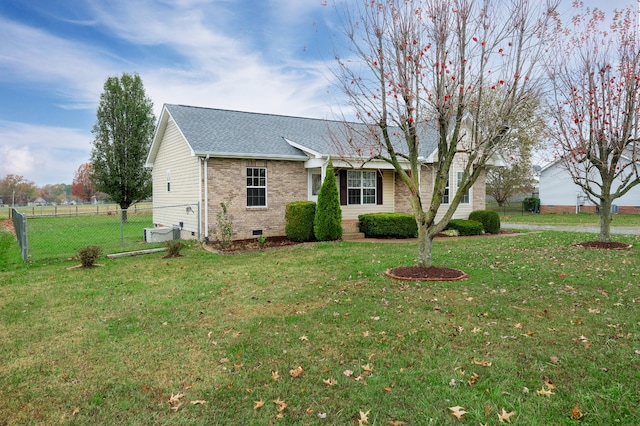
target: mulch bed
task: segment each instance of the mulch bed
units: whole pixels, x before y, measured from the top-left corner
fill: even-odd
[[[234,254],[261,250],[269,248],[269,249],[278,248],[302,244],[291,240],[284,236],[278,236],[276,237],[267,237],[265,244],[260,244],[257,238],[231,241],[229,245],[225,247],[218,242],[211,242],[206,245],[222,254]]]
[[[433,266],[429,267],[411,266],[404,266],[390,269],[384,272],[386,275],[392,278],[399,280],[424,281],[456,281],[464,279],[468,277],[468,275],[462,271],[456,269],[450,268]]]
[[[573,244],[576,247],[591,249],[610,250],[630,250],[633,246],[625,243],[615,242],[586,241],[581,243]]]

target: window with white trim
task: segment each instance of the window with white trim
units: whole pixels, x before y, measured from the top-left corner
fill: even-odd
[[[377,179],[375,171],[349,170],[347,173],[347,203],[350,205],[375,205],[377,200],[376,195],[376,183]]]
[[[449,204],[450,200],[450,181],[448,177],[446,183],[443,193],[443,197],[442,202],[444,204]]]
[[[266,168],[260,167],[247,167],[246,171],[247,207],[266,207],[266,189],[267,185],[266,180]]]
[[[460,202],[462,204],[469,204],[470,202],[470,190],[466,190]],[[459,171],[457,173],[457,187],[459,188],[461,185],[463,176],[463,172]]]

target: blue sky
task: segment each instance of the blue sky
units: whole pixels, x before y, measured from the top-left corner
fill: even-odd
[[[9,173],[21,175],[39,185],[71,182],[78,167],[89,160],[96,107],[106,78],[124,72],[138,72],[158,116],[163,103],[171,103],[332,119],[341,101],[341,94],[331,82],[334,48],[341,40],[334,9],[319,0],[1,0],[0,5],[0,168],[0,179]],[[607,10],[635,3],[635,0],[586,0],[586,4]],[[568,9],[572,1],[563,0]]]

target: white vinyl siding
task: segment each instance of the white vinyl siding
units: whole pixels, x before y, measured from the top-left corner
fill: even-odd
[[[153,198],[154,204],[153,223],[165,226],[177,225],[182,222],[184,231],[197,232],[198,228],[196,209],[195,205],[199,200],[199,159],[193,155],[188,145],[172,120],[169,120],[154,163],[153,174]],[[187,204],[191,204],[191,210],[187,210]],[[181,207],[166,207],[179,205]]]

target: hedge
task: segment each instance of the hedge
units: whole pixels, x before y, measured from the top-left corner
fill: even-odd
[[[366,237],[375,238],[412,238],[417,236],[417,225],[413,214],[393,213],[370,213],[358,215],[360,232],[364,233]]]
[[[482,235],[483,231],[483,224],[480,222],[472,220],[458,219],[453,219],[449,221],[446,229],[454,229],[458,231],[460,236],[465,236]]]
[[[314,241],[314,220],[316,209],[316,203],[312,201],[295,201],[287,204],[285,211],[285,233],[288,239],[298,242]]]
[[[484,231],[488,233],[495,234],[499,234],[501,226],[499,214],[497,212],[486,210],[478,210],[471,213],[468,219],[476,221],[482,223]]]

